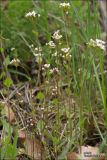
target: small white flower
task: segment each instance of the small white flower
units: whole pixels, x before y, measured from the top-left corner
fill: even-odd
[[[11,60],[10,64],[17,65],[20,63],[20,60],[18,59],[13,58],[15,59]]]
[[[14,51],[15,49],[16,48],[11,48],[11,51]]]
[[[38,17],[40,17],[40,14],[38,14]]]
[[[34,126],[34,124],[32,123],[29,125]]]
[[[58,30],[56,31],[55,31],[52,37],[54,39],[58,40],[62,38],[62,35],[59,34],[60,31]]]
[[[29,47],[29,48],[33,48],[34,46],[32,43]]]
[[[44,68],[48,69],[50,66],[50,64],[44,64]]]
[[[82,69],[83,68],[79,68],[78,71],[79,75],[81,73]]]
[[[55,48],[56,46],[54,42],[52,41],[51,41],[48,43],[45,44],[48,45],[52,48]]]
[[[38,51],[38,48],[35,48],[35,51]]]
[[[70,3],[69,3],[63,2],[65,3],[60,3],[59,7],[60,6],[62,8],[70,8]]]
[[[38,14],[34,11],[30,12],[29,12],[25,14],[26,19],[27,18],[31,18],[31,17],[35,18],[36,17],[40,17],[40,14]]]
[[[35,48],[34,50],[40,52],[42,52],[42,48],[38,47],[39,48]]]
[[[62,48],[61,51],[65,53],[68,53],[70,49],[71,48]]]

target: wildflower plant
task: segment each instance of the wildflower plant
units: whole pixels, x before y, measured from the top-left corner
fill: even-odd
[[[8,88],[7,93],[0,91],[1,97],[3,97],[5,101],[11,103],[11,104],[18,114],[20,120],[18,128],[19,127],[23,126],[27,134],[31,134],[34,138],[39,135],[40,140],[43,144],[45,152],[44,159],[66,159],[68,152],[88,143],[94,143],[95,146],[97,141],[94,142],[90,139],[96,139],[94,135],[96,132],[100,139],[105,143],[104,136],[107,119],[105,78],[103,72],[103,62],[102,53],[106,51],[105,42],[99,39],[92,39],[94,37],[100,37],[98,28],[92,20],[91,22],[91,18],[95,19],[97,24],[99,20],[96,14],[96,9],[95,7],[93,13],[89,12],[90,2],[83,2],[85,6],[84,10],[79,11],[79,8],[83,3],[74,1],[72,3],[66,2],[60,2],[54,1],[50,2],[46,1],[36,2],[34,4],[38,3],[35,11],[25,12],[25,21],[29,20],[33,23],[31,30],[33,39],[30,38],[29,34],[20,34],[25,44],[24,49],[28,48],[28,52],[30,53],[29,60],[33,60],[35,76],[32,76],[32,64],[29,65],[31,82],[21,83],[22,86],[14,84],[13,88],[16,87],[15,92],[11,92],[12,88],[9,87],[15,82],[9,83],[7,78],[4,82],[4,86]],[[21,65],[23,68],[23,60],[17,56],[11,56],[14,57],[10,62],[10,58],[4,61],[6,65],[5,69],[6,71],[6,75],[10,75],[11,80],[11,73],[8,69],[8,66],[16,66],[17,70]],[[101,82],[99,77],[98,68],[100,65],[101,77]],[[52,14],[56,12],[56,7],[52,7],[54,3],[57,7],[57,14]],[[94,26],[94,34],[90,27],[90,26]],[[87,39],[91,40],[86,45]],[[40,40],[40,36],[42,33],[42,40]],[[11,49],[13,55],[14,49],[15,48]],[[34,154],[32,158],[36,159]],[[41,12],[39,14],[36,10]],[[94,133],[93,128],[95,129],[95,133]],[[21,105],[23,101],[24,105]],[[5,99],[6,95],[8,98]]]

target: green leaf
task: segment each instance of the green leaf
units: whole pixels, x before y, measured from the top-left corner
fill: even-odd
[[[41,92],[39,92],[36,97],[37,98],[41,100],[43,100],[45,97],[43,93]]]
[[[6,87],[10,87],[13,83],[13,82],[10,78],[6,78],[3,82],[3,83]]]
[[[56,137],[52,137],[52,138],[54,145],[58,145],[60,141],[60,139]]]

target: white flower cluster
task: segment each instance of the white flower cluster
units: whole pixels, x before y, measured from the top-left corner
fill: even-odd
[[[43,72],[44,71],[50,68],[50,64],[44,64],[42,68]]]
[[[70,48],[61,48],[62,53],[59,54],[59,57],[63,58],[65,60],[71,59],[72,56],[71,55],[69,52],[70,50]],[[57,57],[58,56],[58,52],[57,51],[51,55],[54,57]]]
[[[97,40],[90,39],[90,40],[87,44],[90,46],[95,47],[99,47],[100,49],[105,51],[106,50],[105,43],[106,45],[105,41],[99,40],[101,39],[95,39]]]
[[[59,34],[60,30],[56,30],[58,31],[55,31],[52,37],[53,39],[58,40],[62,38],[62,35]]]
[[[98,39],[96,39],[96,45],[103,50],[106,50],[105,43],[106,45],[106,42]]]
[[[15,59],[15,58],[11,60],[10,64],[12,65],[16,65],[17,66],[20,62],[20,60],[19,59]]]
[[[64,53],[63,54],[61,54],[62,58],[66,59],[70,59],[71,58],[71,54],[69,53],[70,49],[70,48],[63,48],[60,50]]]
[[[56,30],[52,36],[53,39],[56,40],[60,40],[62,37],[62,35],[58,33],[60,32],[58,29],[57,32]],[[47,46],[48,44],[50,48],[55,48],[56,47],[56,43],[55,45],[54,41],[50,40],[52,41],[50,41],[47,43],[46,44]]]
[[[70,3],[69,3],[63,2],[65,3],[60,3],[59,7],[60,6],[62,8],[70,8]]]
[[[31,18],[31,17],[35,18],[36,17],[40,17],[40,14],[39,14],[34,11],[30,12],[29,12],[25,14],[26,19],[27,18]]]
[[[56,46],[54,42],[52,41],[51,41],[48,43],[45,44],[50,46],[50,48],[55,48]]]
[[[70,9],[70,3],[69,3],[63,2],[65,3],[60,3],[59,7],[63,9],[66,14],[68,14],[68,10]]]

